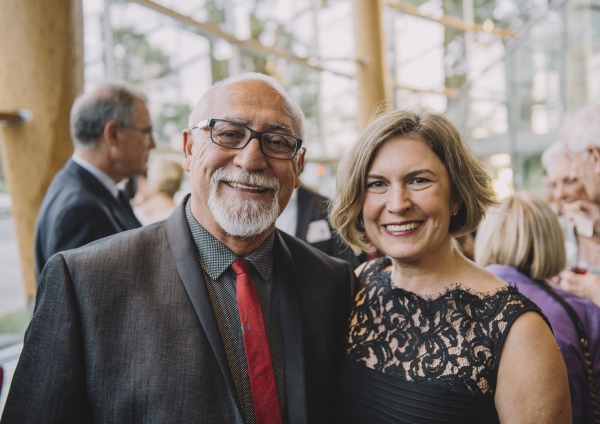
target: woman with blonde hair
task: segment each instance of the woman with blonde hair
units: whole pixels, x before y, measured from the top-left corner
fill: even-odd
[[[165,157],[157,157],[149,167],[144,188],[146,192],[143,201],[134,207],[134,212],[138,218],[142,225],[148,225],[155,222],[166,219],[172,213],[176,206],[174,199],[175,194],[179,191],[184,175],[184,171],[179,161]]]
[[[550,287],[545,280],[555,277],[564,269],[566,260],[563,233],[556,215],[547,203],[531,193],[523,192],[506,198],[499,207],[489,212],[478,229],[475,252],[477,263],[510,284],[516,285],[520,292],[537,304],[550,321],[557,342],[566,363],[571,397],[573,423],[589,423],[600,422],[598,407],[600,388],[600,309],[592,301],[565,291]],[[590,386],[589,377],[593,382]]]
[[[369,243],[388,256],[368,262],[357,269],[361,286],[351,313],[345,356],[341,365],[338,394],[340,422],[349,423],[569,423],[571,416],[567,379],[564,362],[548,325],[538,308],[518,291],[464,257],[455,249],[452,238],[477,228],[487,207],[495,203],[490,178],[451,122],[441,114],[427,109],[419,112],[403,111],[388,112],[372,121],[339,166],[337,177],[337,193],[332,203],[331,222],[345,242],[358,252],[369,249]]]

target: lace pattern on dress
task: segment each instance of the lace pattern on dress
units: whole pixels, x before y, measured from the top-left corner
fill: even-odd
[[[363,287],[357,294],[350,321],[347,350],[348,355],[355,361],[364,363],[367,367],[411,382],[424,383],[471,395],[493,395],[495,388],[496,370],[505,333],[509,325],[524,311],[537,308],[514,287],[508,286],[492,293],[476,293],[458,284],[448,288],[440,296],[426,298],[399,288],[391,288],[390,272],[385,270],[391,263],[390,258],[379,258],[366,265],[360,277]]]

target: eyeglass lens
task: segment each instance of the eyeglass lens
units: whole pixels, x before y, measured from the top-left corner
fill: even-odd
[[[215,143],[225,147],[234,149],[241,148],[248,142],[251,136],[251,131],[240,125],[233,123],[220,121],[215,123],[210,135]],[[263,133],[261,143],[263,151],[266,155],[276,158],[287,159],[291,158],[295,154],[297,142],[293,137],[275,133]]]

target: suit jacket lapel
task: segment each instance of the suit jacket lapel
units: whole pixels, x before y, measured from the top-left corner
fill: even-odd
[[[294,265],[292,257],[278,230],[276,229],[274,249],[275,271],[275,278],[281,317],[282,334],[284,349],[286,391],[288,403],[289,424],[307,423],[307,413],[305,375],[304,370],[304,353],[300,312],[297,302],[300,298],[297,292],[297,282],[295,278]]]
[[[173,256],[178,273],[202,326],[211,346],[238,411],[241,417],[240,405],[222,340],[204,279],[202,270],[197,255],[197,251],[185,215],[185,205],[187,201],[187,196],[166,221],[168,242]]]

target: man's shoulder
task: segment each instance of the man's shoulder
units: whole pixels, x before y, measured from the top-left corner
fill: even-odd
[[[162,221],[143,227],[125,231],[94,241],[81,247],[63,252],[64,256],[66,260],[77,259],[90,256],[100,259],[107,257],[127,257],[143,255],[145,252],[162,247],[162,243],[166,242],[166,228],[165,221]]]
[[[84,170],[79,171],[75,168],[76,164],[69,162],[56,174],[47,191],[44,202],[51,206],[61,208],[76,204],[102,204],[102,198],[99,194],[96,185],[93,184],[93,176],[84,174]]]

